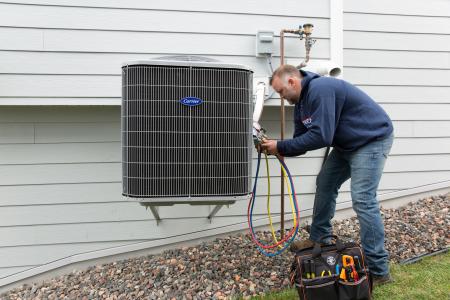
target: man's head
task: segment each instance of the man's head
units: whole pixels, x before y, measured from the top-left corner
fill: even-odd
[[[282,65],[274,71],[271,78],[270,83],[274,90],[279,93],[281,97],[287,100],[290,104],[294,104],[298,102],[300,97],[301,89],[301,74],[297,68],[291,65]]]

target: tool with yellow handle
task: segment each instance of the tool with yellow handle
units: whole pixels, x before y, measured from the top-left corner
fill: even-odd
[[[340,276],[339,278],[343,280],[343,281],[347,281],[346,271],[344,267],[341,269]]]
[[[359,278],[358,274],[355,268],[355,265],[353,257],[348,255],[343,255],[342,258],[343,266],[345,270],[345,267],[351,267],[351,276],[355,282],[359,280]],[[341,271],[341,275],[342,277],[342,273]]]

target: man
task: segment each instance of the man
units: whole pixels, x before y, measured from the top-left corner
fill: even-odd
[[[279,94],[291,104],[295,104],[294,122],[295,128],[293,139],[280,141],[264,140],[261,148],[271,154],[279,154],[283,156],[297,156],[309,151],[329,146],[333,147],[316,180],[316,192],[309,240],[298,242],[297,247],[310,247],[315,242],[320,242],[321,237],[332,232],[331,220],[334,216],[338,191],[345,181],[351,178],[351,191],[352,205],[359,220],[361,241],[375,285],[391,281],[388,265],[388,254],[384,247],[384,228],[377,198],[377,190],[386,159],[390,151],[393,140],[393,125],[385,111],[365,93],[353,85],[343,80],[328,77],[324,77],[298,69],[290,65],[283,65],[274,71],[270,84]]]

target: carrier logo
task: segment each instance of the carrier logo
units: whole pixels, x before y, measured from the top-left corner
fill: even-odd
[[[195,97],[186,97],[180,100],[181,105],[182,104],[188,106],[197,106],[203,103],[203,100],[199,98]]]

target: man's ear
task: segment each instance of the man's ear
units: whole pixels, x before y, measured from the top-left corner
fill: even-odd
[[[293,77],[289,77],[288,80],[288,85],[290,86],[294,86],[295,84],[295,79]]]

